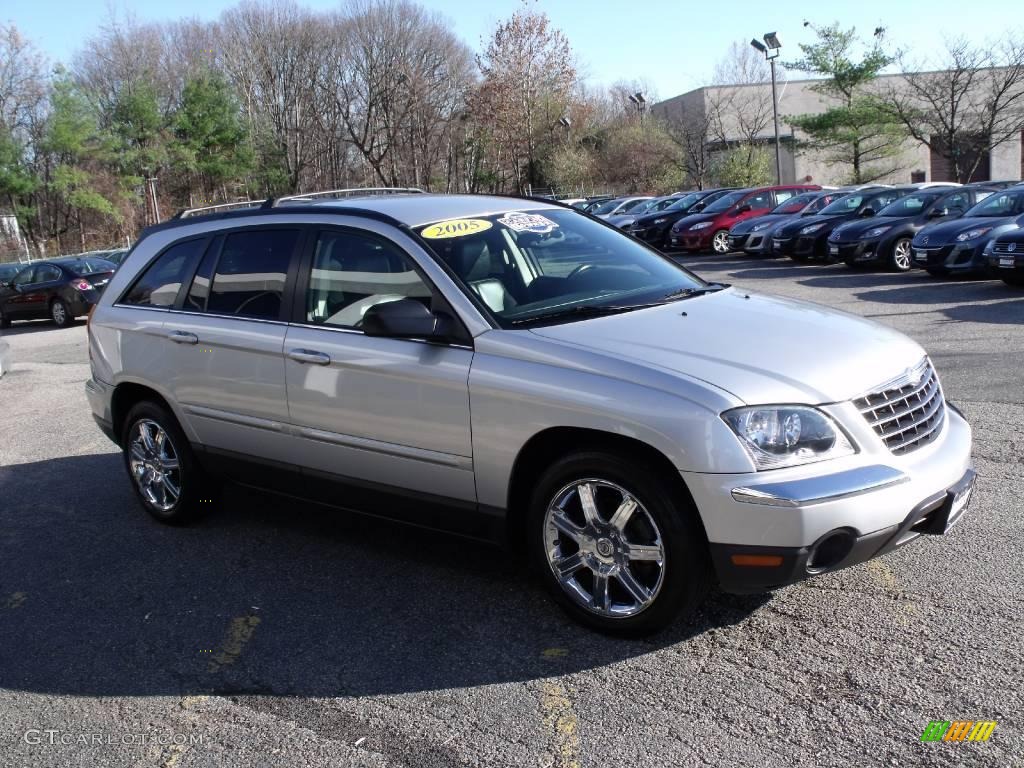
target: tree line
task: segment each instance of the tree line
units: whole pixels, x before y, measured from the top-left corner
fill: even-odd
[[[113,17],[66,62],[52,67],[13,24],[0,25],[0,212],[14,213],[33,255],[50,255],[130,242],[144,226],[183,208],[322,189],[373,186],[411,186],[441,192],[665,192],[689,186],[762,184],[771,181],[771,95],[762,85],[769,77],[765,60],[742,42],[729,49],[716,71],[705,102],[677,118],[645,110],[657,97],[644,81],[622,82],[604,90],[587,87],[568,38],[528,4],[498,24],[476,52],[455,35],[448,20],[411,0],[346,0],[336,12],[314,12],[288,0],[245,0],[209,23],[192,19],[153,24]],[[885,51],[880,35],[865,50],[853,31],[832,27],[815,28],[816,42],[801,46],[803,58],[786,66],[822,79],[816,86],[830,106],[823,115],[785,115],[784,120],[799,129],[799,150],[824,152],[845,178],[862,183],[892,172],[898,148],[913,139],[949,156],[954,173],[969,176],[982,148],[1020,133],[1024,54],[1015,42],[983,49],[953,40],[940,74],[916,75],[907,68],[902,86],[884,93],[877,76],[903,59]]]

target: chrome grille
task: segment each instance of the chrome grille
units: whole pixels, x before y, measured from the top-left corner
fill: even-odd
[[[904,454],[926,445],[937,437],[945,416],[945,406],[938,378],[927,357],[919,364],[899,378],[884,385],[879,389],[854,400],[855,405],[894,455]]]
[[[1024,255],[1024,243],[1012,241],[997,241],[993,245],[993,251],[997,253],[1010,253],[1017,252]]]

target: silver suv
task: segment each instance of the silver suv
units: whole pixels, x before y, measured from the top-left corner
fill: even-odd
[[[730,592],[761,592],[875,557],[925,534],[942,534],[962,516],[973,488],[970,427],[944,395],[923,348],[886,327],[814,304],[791,301],[705,281],[616,228],[557,203],[489,196],[366,193],[363,197],[306,197],[181,217],[148,230],[112,279],[90,320],[88,398],[99,426],[122,448],[128,473],[144,509],[163,522],[179,523],[208,507],[221,478],[472,537],[523,544],[553,596],[575,619],[604,631],[636,634],[655,630],[698,604],[714,582]]]

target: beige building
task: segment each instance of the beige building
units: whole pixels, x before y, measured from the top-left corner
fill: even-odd
[[[712,156],[731,142],[741,142],[750,137],[774,149],[774,134],[770,83],[764,84],[704,87],[652,105],[651,113],[669,122],[689,128],[692,136],[706,131],[708,149]],[[813,90],[814,80],[791,80],[778,82],[782,183],[811,182],[828,185],[843,183],[850,171],[849,167],[830,163],[827,153],[805,149],[794,152],[795,145],[803,136],[789,125],[786,116],[823,113],[828,107],[827,97]],[[898,183],[951,180],[948,161],[921,143],[908,138],[899,154],[892,162],[899,169],[878,180],[887,183]],[[1021,179],[1024,174],[1024,131],[1015,138],[992,148],[983,156],[972,181]],[[902,75],[879,77],[879,87],[900,87]]]

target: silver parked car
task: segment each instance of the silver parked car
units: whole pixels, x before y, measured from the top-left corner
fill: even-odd
[[[576,619],[604,631],[632,634],[654,631],[695,607],[715,581],[728,592],[760,592],[867,560],[928,534],[942,534],[962,516],[973,489],[970,426],[944,397],[936,372],[921,346],[882,325],[813,304],[786,300],[705,281],[643,244],[564,205],[504,197],[369,193],[360,199],[285,199],[247,208],[185,216],[147,230],[107,287],[88,325],[92,377],[85,387],[98,425],[122,448],[127,472],[143,507],[159,520],[179,524],[207,507],[223,477],[300,497],[479,538],[522,543],[554,597]]]

